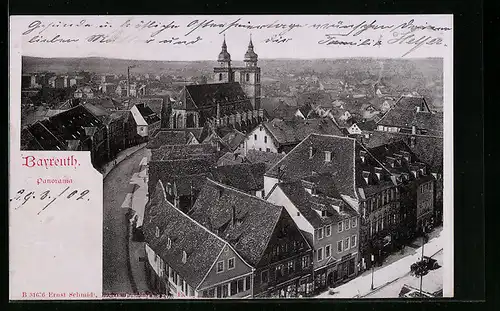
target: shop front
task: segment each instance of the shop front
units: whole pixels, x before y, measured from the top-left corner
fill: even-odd
[[[290,298],[305,297],[309,296],[312,292],[312,285],[310,280],[310,276],[303,277],[298,277],[290,280],[284,283],[277,285],[276,287],[269,290],[270,296],[272,298]]]

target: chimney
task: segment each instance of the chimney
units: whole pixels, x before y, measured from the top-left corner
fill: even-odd
[[[234,205],[232,207],[231,223],[231,225],[234,227],[236,223],[236,209]]]
[[[309,159],[312,159],[313,155],[313,148],[311,145],[309,148]]]

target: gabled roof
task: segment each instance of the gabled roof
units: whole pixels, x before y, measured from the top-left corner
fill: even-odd
[[[29,127],[28,130],[36,141],[29,147],[35,147],[35,150],[66,150],[67,147],[64,139],[55,135],[42,124],[42,122],[36,122]],[[40,149],[37,148],[38,144],[42,148]],[[28,132],[24,132],[25,135]]]
[[[375,121],[371,120],[370,121],[360,122],[356,123],[356,124],[359,128],[360,129],[364,131],[372,131],[376,129],[377,125]]]
[[[219,166],[212,170],[212,179],[223,184],[233,187],[245,192],[254,191],[258,191],[264,188],[264,175],[266,168],[264,163],[251,164],[245,163],[240,164]]]
[[[343,220],[348,217],[356,216],[357,212],[340,199],[330,198],[323,195],[313,195],[307,192],[301,182],[302,181],[293,181],[290,182],[276,184],[312,226],[316,228]],[[323,211],[327,211],[327,216],[325,217],[320,216],[319,212]],[[338,206],[339,210],[338,212],[334,206]]]
[[[298,180],[316,173],[330,173],[340,193],[356,198],[355,185],[355,154],[356,140],[351,138],[331,135],[311,134],[286,155],[265,174],[285,181],[292,180]],[[326,163],[325,159],[325,151],[331,152],[331,161]],[[310,158],[310,149],[314,155]]]
[[[156,191],[146,206],[143,225],[143,229],[145,240],[153,251],[158,255],[193,288],[196,289],[202,282],[210,270],[224,248],[229,244],[224,241],[166,201],[161,183],[156,186]],[[187,261],[183,263],[183,252],[187,252]],[[160,235],[156,236],[156,228],[160,230]],[[167,247],[169,238],[171,247]]]
[[[21,141],[20,146],[20,150],[44,150],[42,146],[36,139],[30,131],[26,128],[21,131],[20,139]]]
[[[190,216],[211,231],[218,234],[221,238],[230,243],[243,258],[246,261],[254,267],[259,263],[273,234],[275,227],[283,212],[285,212],[283,207],[277,206],[257,197],[250,195],[228,186],[215,182],[211,180],[207,180],[197,199]],[[233,208],[235,213],[235,226],[231,223]]]
[[[160,121],[160,117],[149,107],[144,104],[137,104],[135,106],[144,119],[148,126],[152,124]]]
[[[245,134],[244,134],[239,131],[235,129],[233,129],[233,130],[222,137],[222,142],[227,146],[229,150],[233,151],[237,149],[242,142],[243,142],[245,138]]]
[[[239,153],[227,152],[219,158],[217,162],[217,166],[232,165],[244,163],[247,163],[247,159]]]
[[[188,142],[190,137],[195,137],[192,133],[188,131],[164,130],[162,129],[155,134],[149,141],[147,144],[147,149],[156,149],[166,145],[182,145]]]
[[[148,191],[153,191],[156,184],[161,178],[164,181],[172,180],[177,177],[207,173],[209,173],[215,165],[216,159],[210,158],[195,158],[193,159],[183,159],[167,161],[157,161],[153,160],[149,162],[149,170]]]
[[[297,144],[310,134],[314,133],[319,134],[342,135],[342,133],[332,120],[327,118],[323,118],[319,119],[293,120],[283,120],[275,119],[269,122],[264,122],[263,125],[280,145]]]
[[[285,156],[284,154],[268,152],[251,149],[247,151],[246,158],[250,163],[263,163],[265,164],[267,169],[269,169],[270,168]]]
[[[176,145],[163,145],[159,147],[152,150],[152,160],[155,161],[178,160],[189,159],[202,158],[206,159],[211,158],[217,156],[217,151],[216,147],[210,144],[194,144],[192,145],[178,144]]]
[[[443,114],[440,112],[435,112],[431,111],[424,97],[406,96],[401,96],[394,106],[379,120],[378,124],[383,125],[399,127],[409,127],[414,126],[420,129],[425,129],[429,131],[429,135],[440,136],[442,137],[443,133]],[[419,107],[421,111],[417,112],[417,107]]]
[[[252,105],[238,82],[232,82],[230,83],[219,83],[207,84],[189,85],[185,86],[185,89],[190,96],[197,108],[216,106],[216,102],[227,103],[232,103],[241,102],[242,110],[252,110]]]

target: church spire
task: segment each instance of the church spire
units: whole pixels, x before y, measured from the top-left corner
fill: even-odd
[[[244,60],[248,67],[249,66],[255,66],[257,62],[258,58],[258,55],[254,52],[254,48],[251,35],[250,34],[250,38],[248,48],[246,54],[245,52]]]
[[[222,49],[218,57],[218,61],[221,63],[227,63],[229,64],[231,60],[231,56],[230,55],[227,51],[227,46],[225,37],[225,33],[222,45]]]

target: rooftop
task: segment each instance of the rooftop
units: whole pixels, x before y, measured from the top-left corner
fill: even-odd
[[[309,135],[313,133],[318,134],[325,134],[342,136],[342,132],[331,119],[325,118],[321,118],[319,119],[291,120],[283,120],[275,119],[269,122],[264,122],[263,125],[268,130],[278,143],[282,145],[297,144]]]

